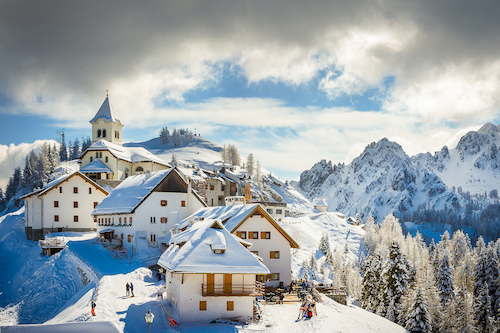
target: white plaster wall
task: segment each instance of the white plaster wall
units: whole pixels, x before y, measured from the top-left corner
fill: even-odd
[[[291,283],[291,264],[290,243],[268,220],[260,215],[255,215],[246,220],[243,224],[232,232],[235,236],[238,231],[247,231],[247,240],[253,244],[249,249],[251,251],[258,251],[258,254],[263,260],[264,265],[270,270],[270,273],[280,273],[280,280],[276,281],[266,281],[266,285],[275,287],[279,286],[279,281],[283,281],[285,287]],[[280,251],[280,259],[270,259],[270,251]],[[259,239],[249,239],[248,233],[256,230],[259,234]],[[261,239],[261,232],[265,232],[267,231],[271,232],[271,239]]]
[[[84,229],[88,228],[97,229],[97,224],[92,217],[91,213],[94,208],[94,202],[100,203],[106,196],[103,192],[99,190],[91,183],[78,176],[73,176],[63,182],[40,197],[43,201],[43,228],[61,228]],[[78,201],[78,208],[73,208],[73,201]],[[54,222],[54,215],[59,215],[59,222]],[[78,187],[78,194],[73,193],[73,187]],[[54,201],[59,201],[59,207],[54,207]],[[73,222],[75,214],[78,216],[78,222]],[[62,187],[62,193],[59,193],[59,187]],[[89,188],[92,188],[92,193],[89,195]]]
[[[179,319],[182,322],[210,321],[214,319],[240,317],[240,321],[246,321],[248,316],[253,316],[253,296],[211,296],[203,297],[201,293],[201,286],[206,278],[206,274],[184,274],[183,284],[180,280],[171,283],[172,288],[179,288],[177,307],[178,311]],[[233,284],[241,284],[244,278],[246,285],[252,286],[255,279],[255,275],[249,274],[233,274]],[[215,274],[215,284],[223,284],[223,274]],[[207,311],[199,311],[199,301],[207,301]],[[227,301],[234,301],[234,311],[227,311]]]
[[[25,199],[25,227],[31,227],[37,229],[41,229],[42,227],[41,221],[42,207],[42,201],[35,194],[30,197]]]
[[[103,215],[95,216],[98,218],[111,218],[115,226],[103,225],[98,227],[98,231],[108,229],[114,229],[116,234],[121,240],[121,234],[123,234],[123,246],[130,254],[135,244],[136,231],[146,232],[148,241],[151,241],[151,234],[155,234],[157,242],[168,234],[170,230],[174,225],[195,212],[200,208],[204,207],[198,199],[191,193],[191,209],[188,210],[187,193],[163,192],[153,192],[147,198],[136,210],[134,214],[125,214]],[[122,218],[122,225],[123,225],[123,218],[126,217],[128,222],[130,215],[133,219],[132,226],[120,226],[116,226],[119,222],[119,218]],[[161,217],[167,217],[168,223],[161,223]],[[167,206],[161,206],[161,200],[167,200]],[[128,242],[127,235],[132,234],[132,242]],[[186,207],[181,206],[182,200],[186,201]],[[151,223],[151,217],[155,217],[156,223]]]
[[[103,118],[99,118],[96,122],[92,123],[92,143],[96,142],[102,139],[121,145],[122,145],[122,135],[121,130],[123,126],[119,121],[115,122],[106,122]],[[101,129],[101,133],[104,128],[106,131],[106,137],[100,136],[102,137],[97,137],[97,133],[98,129]],[[114,134],[115,130],[120,131],[120,137],[116,139]]]

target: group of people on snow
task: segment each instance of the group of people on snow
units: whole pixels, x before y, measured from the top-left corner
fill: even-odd
[[[133,291],[134,287],[131,281],[130,285],[127,281],[126,288],[126,296],[129,296],[134,297],[134,293]]]

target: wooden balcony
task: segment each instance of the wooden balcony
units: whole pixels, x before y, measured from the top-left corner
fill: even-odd
[[[263,287],[258,281],[253,284],[243,284],[245,285],[237,284],[202,284],[201,287],[202,297],[210,296],[257,296],[263,294]]]

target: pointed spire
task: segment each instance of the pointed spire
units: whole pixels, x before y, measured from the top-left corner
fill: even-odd
[[[104,118],[107,121],[116,122],[118,119],[115,117],[113,109],[110,103],[109,102],[108,90],[106,90],[107,94],[107,96],[105,100],[101,106],[99,110],[92,120],[90,121],[91,123],[96,121],[100,118]]]

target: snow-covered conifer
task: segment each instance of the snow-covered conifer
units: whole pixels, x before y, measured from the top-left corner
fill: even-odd
[[[321,252],[325,255],[330,251],[330,244],[327,232],[323,233],[322,237],[320,240],[319,248]]]
[[[310,279],[309,270],[309,265],[307,260],[303,260],[301,267],[302,269],[302,278],[307,281],[308,280]]]
[[[254,172],[254,158],[252,153],[250,153],[247,158],[246,167],[246,169],[251,176],[253,176]]]
[[[452,275],[452,270],[450,266],[448,253],[447,249],[444,254],[439,267],[439,271],[437,272],[436,277],[437,287],[440,294],[441,299],[441,303],[443,307],[448,303],[448,301],[454,297]]]
[[[183,142],[180,131],[176,129],[174,129],[172,134],[172,138],[173,144],[175,147],[181,146]]]
[[[78,138],[76,138],[72,145],[71,152],[70,160],[74,160],[79,158],[80,154],[80,144]]]
[[[262,177],[261,170],[261,165],[259,160],[257,159],[256,165],[255,168],[255,179],[257,182],[261,182],[262,179],[260,178]]]
[[[176,153],[172,153],[171,164],[176,167],[178,166],[178,162],[177,155]]]
[[[430,332],[432,328],[431,324],[432,322],[431,316],[429,310],[429,308],[425,294],[421,289],[419,285],[417,285],[414,294],[414,300],[412,304],[406,317],[406,328],[408,332]]]
[[[488,286],[486,282],[484,282],[482,287],[479,288],[477,297],[475,297],[474,302],[474,308],[476,325],[480,332],[488,332],[492,325],[490,320],[493,316],[493,313],[491,301],[489,294]]]
[[[65,139],[64,128],[61,133],[61,140],[59,149],[59,153],[60,161],[67,161],[68,157],[68,153],[65,141]]]

